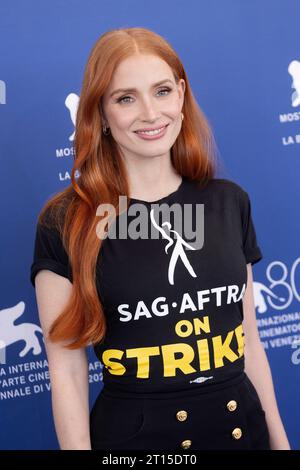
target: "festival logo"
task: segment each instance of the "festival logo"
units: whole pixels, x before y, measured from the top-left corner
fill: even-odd
[[[291,87],[295,90],[292,94],[291,99],[291,103],[293,107],[295,107],[300,106],[300,61],[296,60],[294,60],[289,64],[288,69],[288,71],[292,78],[292,83]]]
[[[19,357],[23,357],[30,352],[34,355],[39,355],[42,350],[37,333],[42,333],[42,329],[37,325],[33,323],[24,322],[19,324],[14,323],[23,315],[25,308],[25,303],[22,301],[13,306],[0,311],[0,340],[2,345],[5,345],[6,348],[11,345],[20,341],[25,342],[25,344],[19,353]]]
[[[70,93],[66,98],[65,103],[65,105],[69,111],[71,120],[75,128],[76,118],[79,100],[79,96],[78,95],[74,93]],[[74,131],[69,137],[69,140],[73,142],[75,134],[75,129]]]
[[[6,85],[4,81],[2,80],[0,80],[0,104],[6,104]]]
[[[254,281],[253,285],[254,289],[254,301],[258,316],[257,321],[261,339],[266,349],[287,346],[292,346],[299,343],[300,339],[300,311],[291,309],[291,305],[300,304],[300,290],[299,286],[300,278],[300,256],[292,264],[290,268],[284,263],[280,261],[273,261],[266,268],[266,283]]]

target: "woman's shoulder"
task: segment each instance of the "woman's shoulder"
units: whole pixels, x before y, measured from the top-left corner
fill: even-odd
[[[213,178],[210,182],[214,189],[218,189],[222,191],[230,191],[236,193],[244,193],[246,192],[244,188],[238,183],[237,182],[230,179],[224,178]]]
[[[221,204],[237,205],[244,210],[244,208],[247,208],[250,202],[250,197],[246,189],[240,184],[230,179],[226,178],[213,178],[208,186],[211,189],[208,195],[209,199],[220,201]]]
[[[56,194],[50,199],[45,203],[40,212],[38,218],[38,224],[52,230],[61,232],[63,227],[66,214],[68,207],[71,202],[73,196],[73,192],[64,190]]]
[[[199,190],[209,196],[215,195],[216,196],[220,195],[221,196],[233,195],[235,197],[246,197],[247,193],[243,186],[235,181],[227,178],[216,178],[214,177],[207,181],[203,185],[203,182],[196,180],[190,180],[190,184],[194,192]]]
[[[193,190],[194,194],[199,192],[199,196],[205,197],[207,201],[214,202],[219,201],[220,204],[236,204],[243,205],[247,203],[249,197],[247,192],[242,185],[231,179],[227,178],[217,178],[217,177],[209,180],[204,186],[199,182],[194,181]]]

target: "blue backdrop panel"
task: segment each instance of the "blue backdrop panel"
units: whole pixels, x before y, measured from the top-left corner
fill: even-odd
[[[150,28],[162,35],[172,44],[184,63],[196,98],[212,126],[226,172],[222,175],[237,182],[250,194],[257,236],[265,258],[254,267],[256,312],[260,334],[270,362],[280,410],[293,449],[300,449],[299,423],[300,319],[299,183],[300,105],[300,64],[299,29],[300,4],[298,0],[254,0],[247,2],[236,0],[190,0],[186,2],[179,0],[153,1],[147,5],[139,0],[35,1],[1,1],[0,57],[1,181],[1,252],[0,339],[8,344],[6,354],[0,349],[0,449],[58,449],[51,412],[48,369],[34,294],[29,278],[37,214],[50,196],[70,183],[74,122],[71,111],[76,107],[86,61],[91,48],[102,33],[113,28],[139,26]],[[101,365],[90,350],[90,375],[91,405],[101,389]]]

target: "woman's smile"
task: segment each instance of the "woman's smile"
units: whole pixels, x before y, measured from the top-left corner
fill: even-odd
[[[138,137],[144,140],[156,140],[162,137],[166,134],[167,130],[168,124],[160,128],[154,130],[144,131],[146,130],[140,131],[135,131]]]

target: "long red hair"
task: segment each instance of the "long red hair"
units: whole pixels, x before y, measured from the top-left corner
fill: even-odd
[[[100,203],[110,203],[118,210],[118,201],[120,194],[130,197],[126,171],[115,142],[111,134],[107,136],[102,133],[101,99],[109,85],[115,69],[121,61],[135,54],[153,54],[164,60],[172,69],[176,83],[183,77],[186,85],[182,112],[184,116],[181,130],[171,150],[172,163],[177,173],[192,180],[197,180],[204,186],[214,177],[216,169],[216,146],[208,121],[196,102],[183,66],[178,56],[171,46],[164,38],[149,29],[135,27],[108,31],[97,40],[91,52],[85,69],[78,108],[75,129],[75,155],[70,186],[63,190],[47,201],[39,215],[39,223],[55,226],[59,231],[72,268],[73,284],[72,293],[68,303],[50,328],[49,337],[52,341],[68,341],[67,348],[74,349],[103,341],[106,333],[106,321],[103,307],[97,291],[95,278],[97,259],[103,241],[96,235],[96,225],[100,222],[95,212]]]

